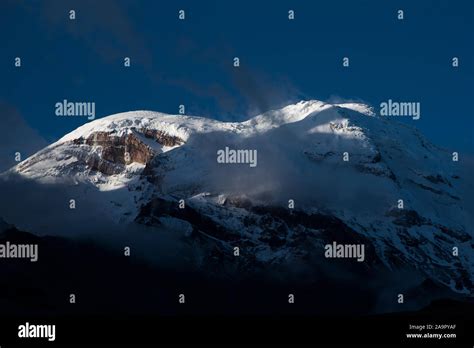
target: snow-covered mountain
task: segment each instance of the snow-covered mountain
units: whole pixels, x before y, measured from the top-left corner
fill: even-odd
[[[392,270],[409,265],[433,281],[446,285],[456,292],[472,295],[474,276],[472,185],[461,161],[452,161],[452,153],[432,145],[415,129],[375,114],[369,106],[355,103],[331,104],[313,100],[304,101],[262,114],[243,122],[222,122],[205,118],[140,111],[117,114],[87,123],[37,153],[2,175],[4,181],[16,175],[38,183],[75,187],[75,201],[93,199],[101,214],[120,224],[131,223],[166,227],[184,235],[193,246],[201,251],[198,262],[207,268],[211,264],[218,268],[231,263],[233,247],[238,246],[243,257],[237,267],[258,269],[270,264],[279,267],[310,269],[324,259],[324,245],[336,241],[340,243],[363,243],[368,247],[362,272],[381,267]],[[258,165],[218,163],[217,152],[226,148],[257,151]],[[453,255],[453,248],[458,248],[458,255]]]

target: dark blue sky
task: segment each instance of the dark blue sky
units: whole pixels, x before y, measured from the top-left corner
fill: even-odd
[[[377,106],[387,99],[421,102],[421,120],[403,120],[417,127],[434,143],[460,151],[474,152],[474,79],[474,1],[423,0],[415,1],[346,0],[238,1],[85,1],[2,1],[0,8],[0,33],[1,43],[0,66],[0,101],[18,110],[28,124],[50,142],[86,122],[87,118],[55,117],[54,104],[62,100],[95,102],[97,118],[119,112],[140,109],[177,113],[179,104],[186,104],[188,114],[196,114],[224,120],[242,120],[258,113],[300,99],[359,99]],[[132,66],[124,69],[122,60],[126,55],[132,58]],[[240,57],[241,67],[235,70],[231,64],[234,56]],[[178,9],[186,9],[186,21],[178,21]],[[456,69],[451,66],[452,56],[460,57],[460,66]],[[70,9],[76,9],[77,19],[71,22],[67,16]],[[22,69],[13,66],[15,56],[22,57]],[[343,68],[341,63],[344,56],[350,57],[350,68]],[[404,9],[405,20],[397,20],[397,9]],[[295,21],[288,21],[289,9],[295,10]]]

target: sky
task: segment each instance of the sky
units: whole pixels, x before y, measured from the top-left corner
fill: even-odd
[[[381,102],[389,100],[421,103],[421,119],[406,118],[399,120],[418,128],[432,143],[461,152],[474,153],[474,2],[457,0],[381,1],[377,0],[311,1],[302,0],[178,1],[89,0],[77,1],[19,1],[3,0],[0,5],[0,128],[27,126],[32,129],[20,140],[24,143],[39,137],[50,143],[88,121],[87,117],[56,117],[54,105],[62,100],[96,102],[96,118],[131,110],[150,110],[176,114],[180,104],[186,105],[186,113],[229,121],[241,121],[262,112],[304,99],[331,101],[357,100],[372,104],[377,110]],[[131,57],[131,67],[123,67],[123,57]],[[350,57],[350,67],[342,67],[342,57]],[[21,69],[14,66],[14,57],[22,57]],[[185,10],[185,21],[177,19],[179,9]],[[233,67],[233,57],[240,57],[240,68]],[[452,68],[452,57],[459,57],[459,67]],[[295,10],[295,20],[288,20],[288,10]],[[76,20],[69,20],[70,9],[76,10]],[[404,20],[397,20],[398,9],[404,10]],[[8,113],[13,113],[23,120],[15,123]]]

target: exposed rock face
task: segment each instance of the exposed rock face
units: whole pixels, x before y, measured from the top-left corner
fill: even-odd
[[[104,174],[109,175],[117,174],[122,171],[124,166],[133,163],[147,164],[158,152],[140,139],[141,135],[153,140],[157,143],[164,146],[175,146],[183,143],[183,140],[175,136],[171,136],[159,130],[141,128],[137,131],[134,127],[133,130],[125,134],[119,136],[111,132],[106,132],[100,131],[90,134],[86,139],[80,138],[73,141],[74,145],[87,145],[91,147],[100,147],[99,155],[90,155],[81,159],[93,170],[97,170]]]
[[[174,146],[183,144],[184,142],[180,137],[174,136],[169,135],[164,132],[159,130],[153,129],[139,128],[138,132],[142,133],[145,137],[153,139],[158,143],[165,146]]]
[[[109,161],[101,159],[100,157],[96,156],[88,156],[83,159],[85,163],[91,170],[100,172],[107,175],[112,175],[120,173],[123,170],[124,166],[122,165],[118,165]]]
[[[423,224],[427,223],[416,211],[407,209],[392,209],[386,213],[386,216],[394,217],[393,223],[399,226],[409,227],[414,226],[419,226]]]
[[[129,164],[134,162],[144,164],[148,162],[154,155],[154,150],[139,140],[135,134],[133,133],[118,137],[104,132],[98,132],[93,134],[86,139],[85,143],[92,146],[102,146],[102,159],[115,163],[125,164]]]

